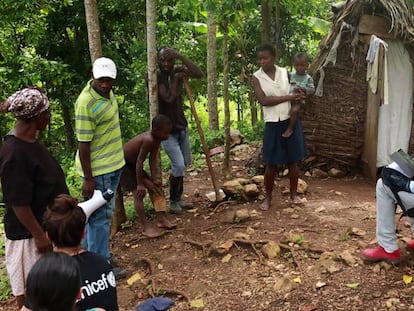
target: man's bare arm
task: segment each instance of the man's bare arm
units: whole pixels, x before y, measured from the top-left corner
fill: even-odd
[[[83,183],[82,192],[83,196],[88,197],[92,197],[94,191],[96,186],[92,173],[91,162],[91,154],[90,147],[91,143],[89,142],[79,142],[79,156],[82,168],[84,175],[84,179]]]

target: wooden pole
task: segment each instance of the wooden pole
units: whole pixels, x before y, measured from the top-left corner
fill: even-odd
[[[197,126],[197,129],[199,134],[206,160],[208,168],[212,181],[216,197],[216,201],[219,201],[221,197],[219,190],[219,186],[218,186],[214,171],[210,157],[209,150],[208,150],[204,134],[197,112],[195,108],[194,100],[187,80],[185,78],[184,80],[184,85],[187,96],[190,103],[192,113]]]

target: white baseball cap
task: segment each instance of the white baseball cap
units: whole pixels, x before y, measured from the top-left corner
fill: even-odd
[[[94,61],[92,71],[94,79],[99,79],[105,77],[109,78],[116,79],[117,73],[117,71],[115,63],[110,59],[105,57],[100,57],[102,58],[98,58]]]

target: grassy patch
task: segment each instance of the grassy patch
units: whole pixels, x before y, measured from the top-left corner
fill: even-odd
[[[0,265],[0,300],[6,300],[10,298],[11,294],[11,287],[9,281],[9,280],[4,262],[4,260],[1,260]],[[5,253],[5,249],[4,242],[5,242],[4,227],[3,223],[0,223],[0,256],[4,257]],[[3,218],[4,209],[0,209],[0,217]]]

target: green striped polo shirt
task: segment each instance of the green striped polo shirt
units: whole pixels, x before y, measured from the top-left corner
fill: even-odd
[[[87,83],[87,84],[75,102],[75,123],[77,140],[80,142],[91,142],[91,166],[93,176],[96,176],[113,172],[123,167],[125,162],[124,159],[119,120],[118,105],[112,90],[110,94],[110,99],[105,98],[98,94],[91,86],[92,80]],[[79,157],[79,149],[76,155],[76,168],[83,177],[83,172]]]

